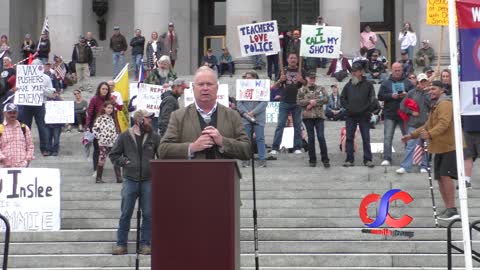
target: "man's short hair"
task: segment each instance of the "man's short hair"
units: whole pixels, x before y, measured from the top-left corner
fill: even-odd
[[[252,70],[253,71],[248,71],[243,74],[242,77],[244,79],[245,79],[247,75],[251,75],[253,78],[258,79],[259,79],[258,73]]]
[[[11,62],[12,61],[10,57],[6,56],[5,57],[4,55],[3,60],[7,60]]]
[[[441,88],[443,92],[445,90],[443,85],[441,81],[437,80],[436,80],[432,81],[431,87],[432,86],[433,86]]]
[[[196,71],[194,77],[194,82],[196,81],[196,77],[201,73],[210,73],[214,75],[215,76],[215,80],[217,83],[218,85],[218,76],[216,72],[214,70],[207,66],[200,66]]]

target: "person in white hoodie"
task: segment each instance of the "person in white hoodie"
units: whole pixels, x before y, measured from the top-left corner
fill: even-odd
[[[410,23],[411,22],[405,22],[401,31],[399,34],[399,38],[398,39],[400,43],[400,49],[403,51],[407,51],[409,59],[413,60],[413,55],[414,47],[416,46],[417,42],[417,37]]]

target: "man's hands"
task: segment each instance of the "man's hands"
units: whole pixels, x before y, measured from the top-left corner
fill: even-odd
[[[404,144],[405,143],[412,139],[412,136],[409,134],[405,135],[401,138],[401,140]]]
[[[220,133],[216,128],[211,126],[207,126],[202,132],[202,134],[195,142],[191,144],[190,149],[193,153],[202,151],[209,148],[213,147],[214,145],[218,145],[219,147],[223,147],[223,137]]]
[[[413,116],[418,117],[419,116],[419,112],[413,111],[412,114]]]
[[[400,93],[397,94],[397,93],[392,94],[392,98],[395,99],[403,99],[406,95],[406,93],[404,92]]]

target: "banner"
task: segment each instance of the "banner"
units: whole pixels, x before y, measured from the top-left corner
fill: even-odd
[[[167,91],[171,91],[171,88],[164,88],[160,85],[156,85],[140,83],[139,85],[137,97],[137,110],[142,109],[155,113],[155,117],[158,117],[160,105],[162,100],[161,99],[161,95]]]
[[[266,108],[266,123],[277,123],[278,119],[279,109],[279,102],[269,102]]]
[[[16,85],[17,89],[15,92],[14,100],[14,104],[20,105],[41,106],[44,100],[44,91],[47,90],[44,80],[47,78],[43,76],[44,69],[42,65],[17,65],[16,76]]]
[[[6,217],[9,221],[12,231],[56,231],[60,230],[61,219],[60,214],[60,169],[34,168],[2,168],[0,171],[0,201],[0,213]],[[4,231],[5,227],[3,222],[0,222],[0,229]]]
[[[217,95],[217,102],[227,107],[229,107],[229,99],[228,101],[229,95],[228,84],[219,84]],[[190,88],[184,90],[184,106],[186,107],[194,102],[193,84],[191,82],[190,84]]]
[[[236,101],[270,101],[270,80],[242,79],[238,79],[240,80],[236,80]]]
[[[45,106],[45,124],[61,124],[74,123],[74,115],[75,117],[74,108],[74,101],[46,101]]]
[[[123,100],[123,107],[122,111],[117,111],[117,117],[119,124],[121,132],[123,132],[127,130],[129,126],[129,115],[128,111],[129,97],[129,89],[128,66],[128,62],[114,80],[115,84],[115,90],[121,93]]]
[[[427,0],[426,19],[426,24],[429,25],[447,26],[448,24],[448,1],[446,0]]]
[[[277,21],[269,21],[251,24],[237,26],[240,44],[240,49],[242,57],[265,54],[277,54],[280,50],[280,45],[278,31]]]
[[[480,3],[473,1],[456,2],[457,8],[459,30],[460,60],[461,69],[460,76],[460,98],[462,115],[480,115]]]
[[[300,48],[300,55],[305,57],[326,58],[331,58],[335,59],[339,57],[339,53],[341,50],[341,37],[342,29],[341,27],[327,26],[302,25],[302,36]]]

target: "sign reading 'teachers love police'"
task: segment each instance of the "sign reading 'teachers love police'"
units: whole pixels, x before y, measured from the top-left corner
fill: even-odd
[[[280,50],[280,44],[279,39],[277,21],[268,21],[264,22],[237,26],[238,30],[240,44],[240,48],[242,57],[255,55],[268,54],[277,54]]]

